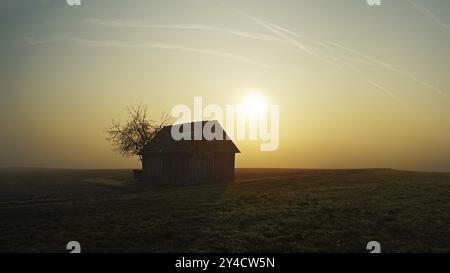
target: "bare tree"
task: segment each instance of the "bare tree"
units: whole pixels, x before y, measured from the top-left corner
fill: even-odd
[[[147,119],[147,106],[143,104],[140,104],[135,106],[131,105],[127,107],[128,119],[122,126],[120,120],[113,120],[111,126],[107,130],[109,137],[107,138],[111,143],[113,147],[113,150],[125,156],[130,156],[137,155],[154,137],[164,126],[168,125],[171,119],[169,115],[165,113],[162,114],[160,120],[156,121]],[[139,159],[142,160],[142,158],[139,154]]]

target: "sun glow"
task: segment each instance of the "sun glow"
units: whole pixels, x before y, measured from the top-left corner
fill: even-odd
[[[242,111],[248,116],[252,118],[256,118],[261,115],[265,113],[267,110],[267,99],[258,92],[252,92],[245,97],[241,105],[242,107]]]

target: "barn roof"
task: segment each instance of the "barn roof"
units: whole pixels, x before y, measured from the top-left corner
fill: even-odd
[[[220,129],[223,131],[223,140],[204,140],[206,139],[198,140],[194,140],[194,131],[200,124],[202,132],[205,125],[208,121],[199,121],[201,122],[196,122],[166,126],[162,128],[145,148],[139,152],[140,155],[168,153],[183,154],[189,154],[195,151],[220,152],[241,153],[233,141],[227,139],[227,135],[225,131],[217,121],[209,121],[214,123],[213,131]],[[171,135],[172,127],[177,126],[182,126],[184,125],[190,125],[191,140],[174,140]]]

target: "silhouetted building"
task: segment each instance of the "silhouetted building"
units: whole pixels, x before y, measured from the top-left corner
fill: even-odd
[[[178,125],[167,126],[161,129],[147,146],[138,154],[142,156],[142,169],[139,179],[153,183],[174,184],[192,184],[199,183],[230,182],[234,181],[235,154],[241,152],[232,141],[227,139],[226,133],[217,121],[210,121],[208,125],[212,132],[222,133],[222,140],[219,139],[207,140],[203,137],[202,140],[194,140],[195,134],[203,131],[208,122],[204,121]],[[175,140],[172,136],[171,132],[173,126],[177,126],[176,129],[182,132],[186,135],[191,135],[190,140]],[[182,131],[183,125],[187,125],[190,128],[186,131]]]

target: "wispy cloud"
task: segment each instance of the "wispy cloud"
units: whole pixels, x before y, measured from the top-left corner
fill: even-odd
[[[255,22],[271,33],[271,34],[248,32],[226,28],[208,25],[198,24],[151,24],[144,22],[137,22],[117,20],[92,19],[84,19],[84,22],[98,26],[105,27],[155,29],[195,30],[218,32],[224,33],[240,37],[267,42],[275,42],[287,46],[299,49],[307,54],[327,63],[328,64],[336,66],[336,64],[329,60],[332,60],[336,61],[337,58],[331,58],[328,60],[304,44],[297,40],[298,37],[308,41],[309,43],[331,48],[330,46],[315,40],[309,39],[294,32],[280,26],[243,13],[244,12],[238,12],[241,14]],[[301,72],[312,75],[314,74],[303,69]]]
[[[293,47],[308,55],[326,63],[335,66],[351,77],[355,77],[355,73],[359,74],[359,79],[365,80],[370,85],[382,91],[389,96],[394,96],[393,92],[379,84],[369,77],[360,69],[353,64],[374,66],[402,75],[423,86],[428,88],[441,95],[446,95],[443,91],[431,84],[420,79],[408,71],[399,68],[394,65],[340,44],[333,42],[325,42],[310,38],[278,25],[244,13],[239,11],[240,14],[256,23],[271,34],[248,32],[209,25],[197,24],[151,24],[144,22],[138,22],[95,19],[85,19],[84,22],[104,27],[152,29],[197,30],[219,32],[245,38],[268,42],[274,42]],[[267,64],[254,59],[237,54],[220,50],[197,48],[180,45],[155,42],[141,43],[101,40],[92,40],[80,38],[74,38],[59,36],[47,38],[27,38],[22,41],[22,45],[28,46],[39,45],[54,42],[62,39],[74,42],[81,46],[90,47],[100,47],[140,49],[162,49],[188,52],[213,56],[230,59],[254,65],[268,69],[277,70],[293,70]],[[433,15],[430,11],[412,2],[411,3],[418,9],[430,16]],[[337,53],[342,50],[353,55],[340,58]],[[313,75],[314,74],[303,69],[297,69],[298,72]],[[450,27],[441,21],[437,21],[442,23],[441,25],[447,28]]]
[[[49,44],[50,43],[65,39],[65,37],[63,36],[55,36],[51,37],[40,38],[30,37],[25,37],[17,41],[15,41],[14,45],[19,46],[27,47],[28,46],[33,46]]]
[[[439,25],[445,29],[449,32],[450,32],[450,25],[445,22],[437,16],[430,10],[425,7],[418,4],[413,1],[409,1],[412,5],[414,8],[427,17],[432,20]]]
[[[94,40],[75,37],[55,36],[54,37],[42,38],[34,38],[28,37],[19,42],[18,46],[34,46],[47,44],[63,40],[75,43],[81,46],[87,47],[110,48],[148,49],[158,49],[173,50],[207,55],[229,59],[254,65],[267,69],[274,70],[287,70],[284,68],[275,66],[260,62],[250,58],[229,52],[209,49],[204,49],[185,46],[181,45],[162,43],[154,42],[142,43],[128,42],[104,40]],[[306,73],[306,71],[300,71]]]
[[[282,39],[280,39],[274,36],[261,33],[254,33],[220,27],[200,24],[152,24],[141,22],[132,22],[111,20],[95,19],[85,19],[84,22],[93,24],[99,26],[107,27],[128,28],[168,29],[181,30],[196,30],[211,31],[225,33],[240,37],[263,41],[282,43],[287,43]]]
[[[260,66],[269,69],[278,69],[278,68],[243,56],[228,52],[208,49],[202,49],[184,46],[171,44],[150,42],[151,43],[132,43],[128,42],[108,41],[102,41],[83,39],[78,38],[74,39],[71,39],[83,46],[94,47],[110,47],[123,48],[146,49],[160,49],[175,50],[180,51],[197,53],[226,58],[248,63],[251,64]]]

